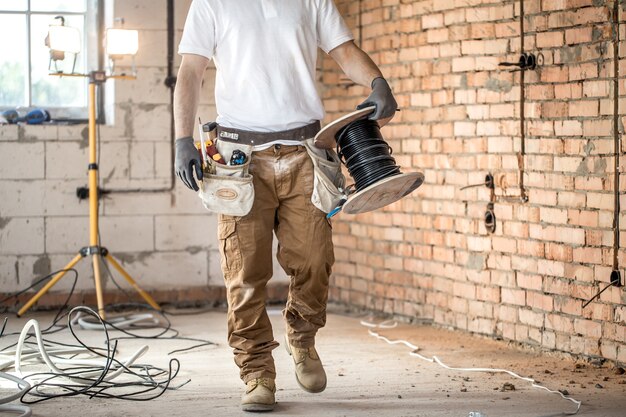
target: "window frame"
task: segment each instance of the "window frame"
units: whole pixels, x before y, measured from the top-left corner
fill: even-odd
[[[84,12],[66,11],[31,11],[31,0],[26,1],[26,10],[5,10],[0,8],[0,14],[22,16],[26,17],[27,48],[27,62],[28,104],[24,106],[0,106],[0,111],[16,109],[21,113],[25,113],[36,108],[43,108],[32,103],[33,85],[31,51],[32,46],[31,15],[78,16],[84,16],[84,24],[82,36],[83,51],[79,54],[78,59],[82,61],[86,73],[102,67],[103,59],[103,47],[100,41],[104,19],[104,0],[86,0],[86,7]],[[88,83],[87,76],[82,84],[85,91],[85,101],[84,106],[48,106],[44,107],[50,114],[53,121],[62,122],[85,122],[88,118],[88,99],[87,95]],[[102,118],[102,106],[98,106],[98,119]],[[98,101],[102,102],[102,90]]]

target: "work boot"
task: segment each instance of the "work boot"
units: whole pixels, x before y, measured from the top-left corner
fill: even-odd
[[[242,397],[241,406],[243,411],[270,411],[274,409],[275,403],[275,393],[276,389],[274,380],[269,378],[256,378],[247,382],[246,386],[246,390]]]
[[[326,387],[327,380],[325,372],[320,359],[314,347],[302,348],[295,347],[290,344],[286,335],[285,337],[285,344],[287,352],[292,356],[295,364],[295,373],[297,381],[302,389],[311,393],[321,393]]]

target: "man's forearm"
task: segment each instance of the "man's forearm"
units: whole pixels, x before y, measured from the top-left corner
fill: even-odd
[[[343,44],[334,49],[329,53],[333,59],[337,62],[343,71],[353,82],[366,87],[371,88],[371,82],[378,77],[382,77],[381,71],[368,55],[351,41]]]
[[[193,136],[195,121],[195,116],[197,112],[199,98],[199,94],[202,78],[198,73],[182,67],[178,74],[174,96],[174,110],[175,132],[176,138],[180,138],[189,136]]]

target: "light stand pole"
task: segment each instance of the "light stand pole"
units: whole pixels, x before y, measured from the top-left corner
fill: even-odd
[[[103,71],[93,71],[88,74],[73,74],[54,73],[49,75],[83,77],[89,77],[89,92],[88,96],[89,102],[88,112],[89,120],[88,130],[89,136],[89,154],[88,177],[89,199],[89,246],[81,248],[73,259],[30,299],[26,302],[16,315],[21,316],[28,310],[62,278],[71,269],[82,259],[88,256],[92,258],[94,278],[99,315],[105,319],[104,303],[101,276],[101,261],[108,261],[140,295],[150,306],[157,310],[162,310],[153,298],[138,285],[109,252],[107,248],[99,245],[98,172],[96,138],[96,86],[105,83],[108,78],[125,79],[135,79],[135,76],[123,75],[108,75]]]

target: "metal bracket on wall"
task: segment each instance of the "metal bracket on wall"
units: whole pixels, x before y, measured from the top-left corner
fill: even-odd
[[[510,71],[527,70],[535,70],[537,63],[537,57],[532,53],[524,53],[520,55],[518,62],[503,62],[499,63],[499,66],[515,66],[519,68]]]
[[[496,216],[494,211],[495,195],[495,183],[493,175],[489,172],[485,177],[485,181],[481,183],[468,185],[460,188],[463,190],[476,187],[486,186],[491,191],[490,196],[490,201],[487,206],[484,216],[485,227],[487,232],[491,234],[495,232],[496,228]]]
[[[623,285],[621,278],[621,274],[619,270],[613,270],[610,275],[610,283],[589,300],[583,303],[582,308],[584,308],[597,298],[607,289],[612,286],[618,287],[622,287]]]

